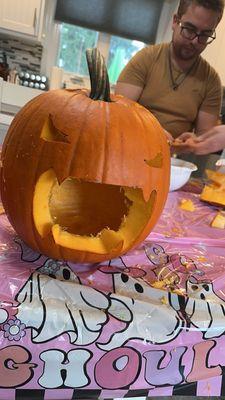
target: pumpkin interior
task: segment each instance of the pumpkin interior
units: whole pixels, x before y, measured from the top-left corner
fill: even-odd
[[[55,172],[51,169],[42,174],[38,180],[35,189],[33,203],[33,215],[36,228],[41,237],[44,237],[51,232],[56,244],[70,249],[92,251],[96,253],[103,254],[118,248],[124,249],[128,248],[141,232],[149,220],[156,197],[156,193],[153,191],[148,202],[144,201],[142,190],[137,188],[130,188],[104,184],[79,181],[71,177],[67,179],[59,185]]]

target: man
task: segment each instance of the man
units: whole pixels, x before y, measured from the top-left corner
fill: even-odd
[[[173,33],[172,42],[145,47],[132,58],[120,75],[115,90],[116,94],[121,94],[138,102],[147,108],[154,114],[166,131],[170,132],[174,139],[184,133],[193,131],[198,135],[204,133],[216,125],[220,114],[222,90],[218,74],[200,55],[203,51],[216,37],[215,30],[223,14],[224,4],[223,0],[181,0],[176,14],[174,15],[172,27]]]

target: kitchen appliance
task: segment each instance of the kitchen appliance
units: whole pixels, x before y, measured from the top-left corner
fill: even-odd
[[[32,72],[21,71],[19,74],[19,84],[23,86],[29,87],[34,89],[47,90],[48,90],[48,80],[46,76],[44,75],[37,74]]]

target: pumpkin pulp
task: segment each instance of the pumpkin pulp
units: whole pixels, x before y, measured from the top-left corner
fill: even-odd
[[[46,236],[51,232],[56,244],[69,249],[93,252],[99,254],[106,254],[110,251],[115,250],[119,250],[126,251],[140,234],[147,224],[151,214],[156,198],[156,192],[152,192],[148,202],[144,201],[142,190],[137,188],[122,187],[115,185],[111,185],[80,181],[72,177],[68,178],[60,185],[52,168],[42,174],[39,178],[35,188],[33,202],[33,215],[35,227],[42,238]]]

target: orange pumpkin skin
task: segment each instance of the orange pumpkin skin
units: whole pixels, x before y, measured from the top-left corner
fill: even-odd
[[[83,262],[99,262],[122,254],[143,241],[150,232],[161,214],[168,194],[170,169],[170,156],[169,149],[163,129],[153,115],[142,106],[121,96],[111,96],[112,101],[92,100],[89,96],[89,91],[84,89],[76,90],[69,90],[63,89],[46,92],[30,101],[15,117],[9,129],[2,148],[1,191],[2,201],[7,215],[16,232],[30,247],[52,258]],[[132,188],[139,188],[143,193],[144,200],[148,201],[152,193],[156,195],[153,209],[149,218],[140,231],[130,242],[129,248],[117,248],[105,254],[96,254],[93,249],[80,250],[64,247],[55,243],[51,232],[42,238],[38,232],[35,225],[33,215],[33,200],[37,180],[47,170],[53,170],[60,184],[69,177],[75,178],[80,182],[88,182]],[[51,138],[45,138],[42,134],[44,124],[50,120],[53,134]]]

